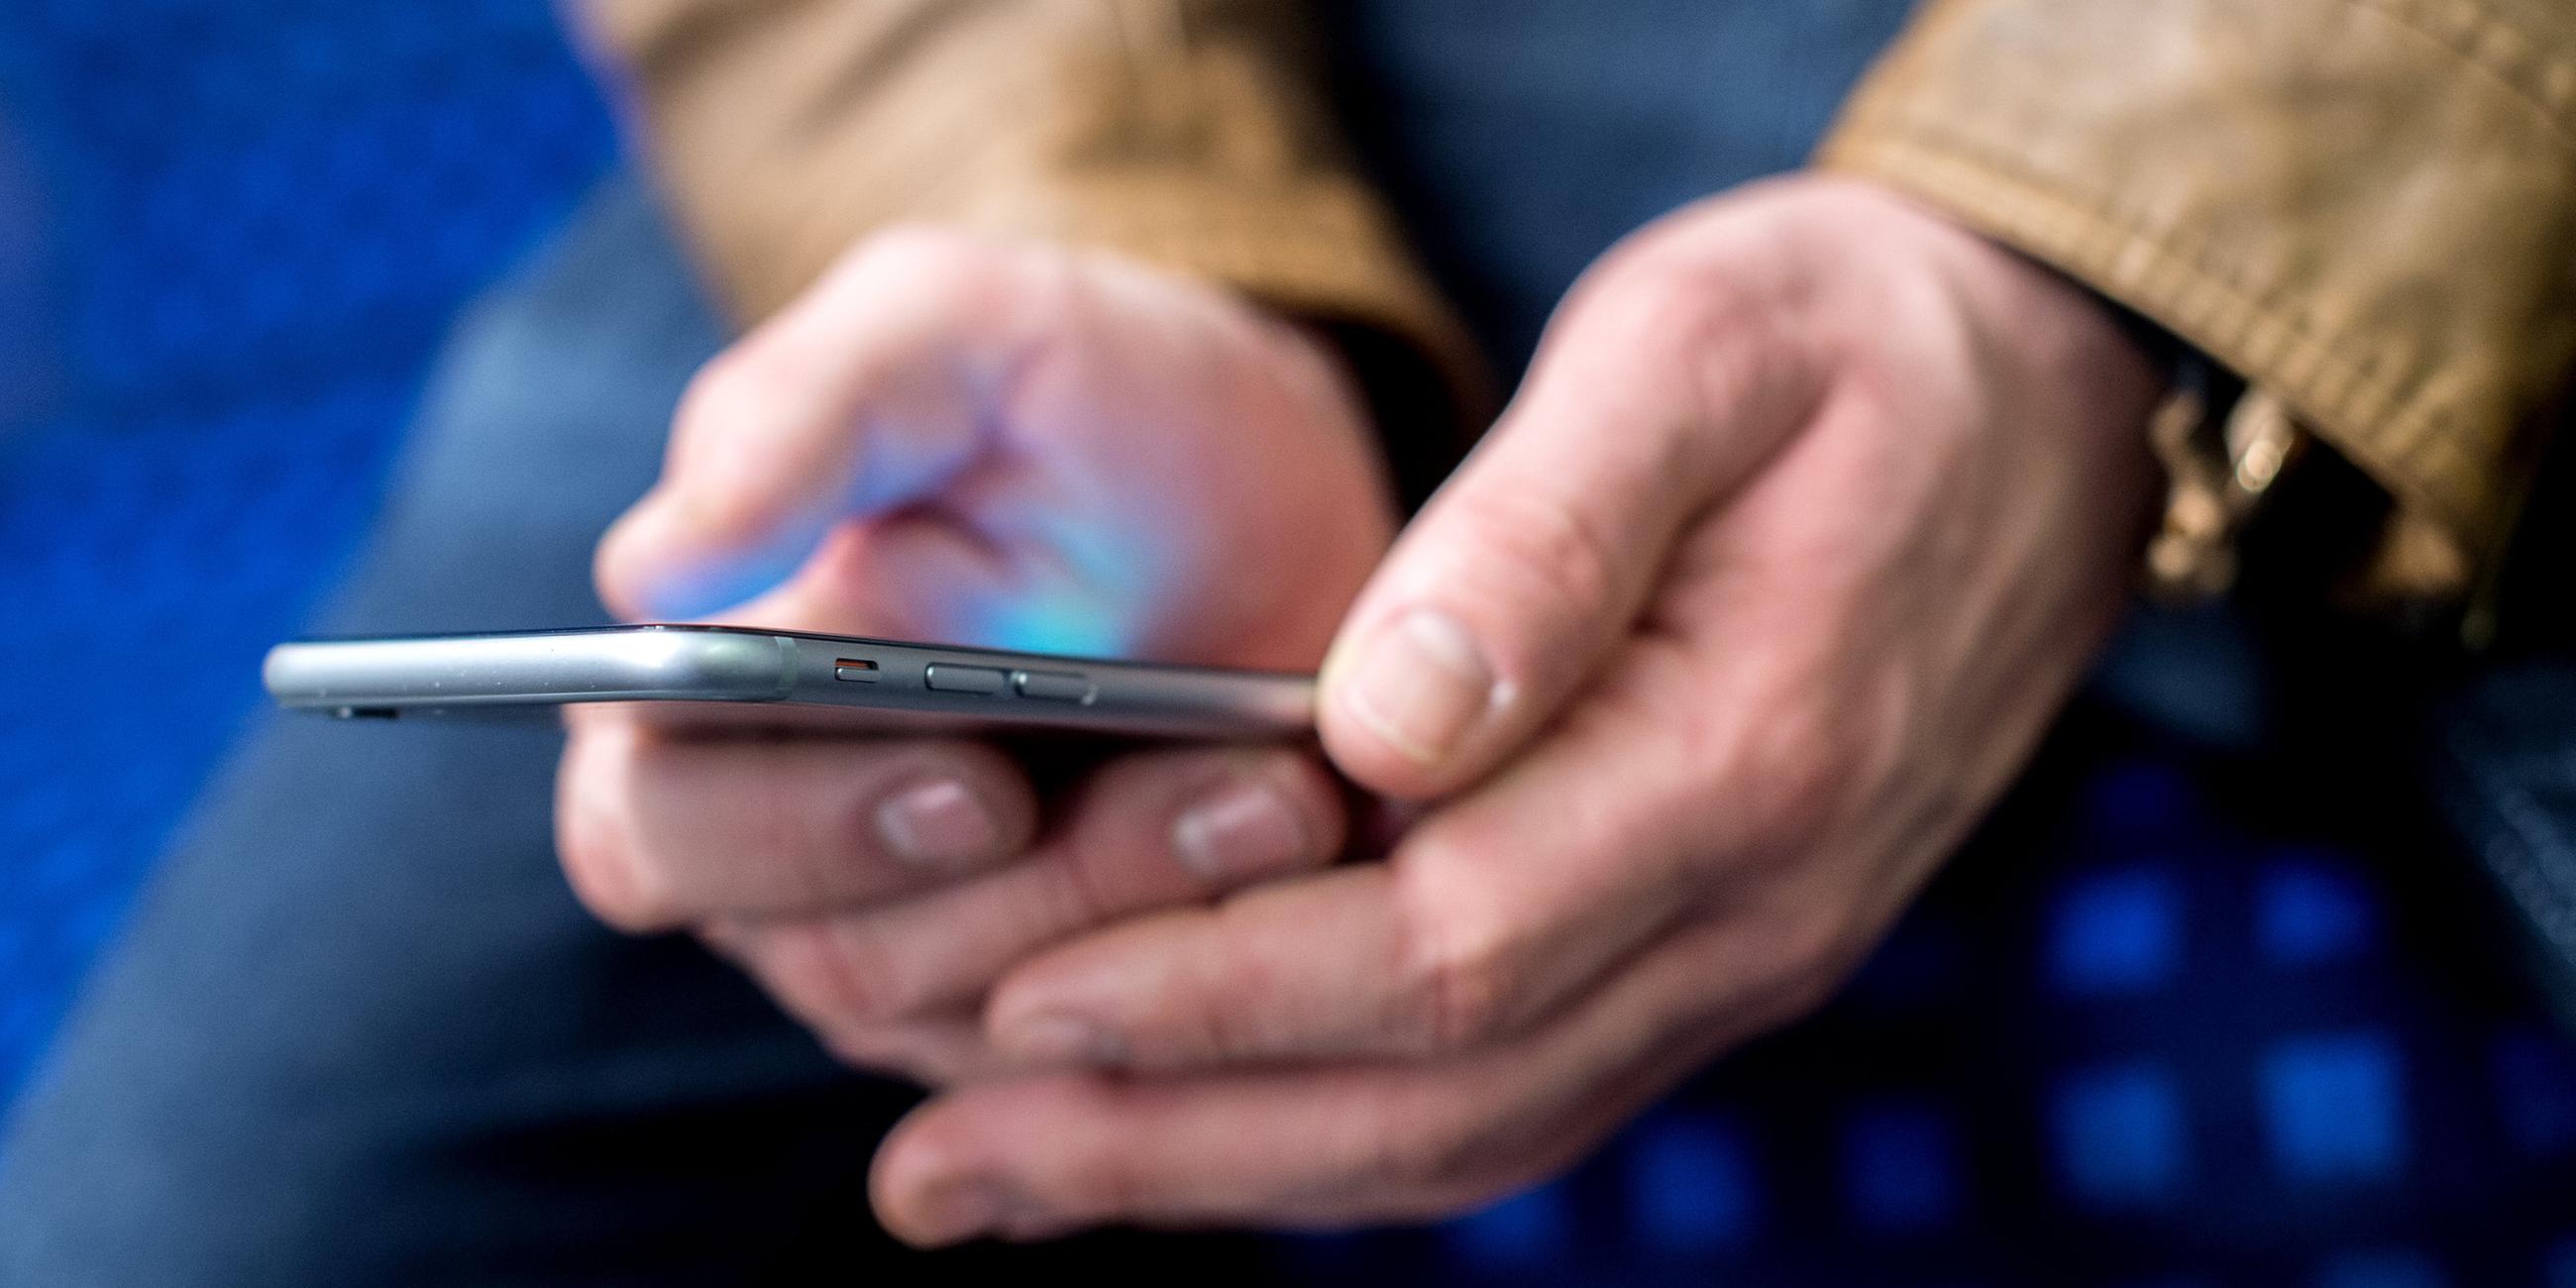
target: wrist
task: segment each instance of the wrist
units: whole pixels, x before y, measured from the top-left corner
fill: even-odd
[[[2270,502],[2275,484],[2304,454],[2305,438],[2279,403],[2250,391],[2243,379],[2148,317],[2074,279],[2046,269],[2093,302],[2154,372],[2159,394],[2141,428],[2163,474],[2164,493],[2160,516],[2143,552],[2143,580],[2150,596],[2174,605],[2202,602],[2229,592],[2238,580],[2244,536]]]
[[[2272,500],[2276,483],[2305,454],[2306,438],[2276,399],[2250,391],[2242,378],[2148,319],[2105,297],[2097,297],[2156,364],[2165,391],[2147,424],[2148,441],[2165,473],[2166,491],[2162,515],[2145,553],[2145,577],[2150,593],[2170,603],[2207,601],[2231,590],[2238,579],[2245,535]]]

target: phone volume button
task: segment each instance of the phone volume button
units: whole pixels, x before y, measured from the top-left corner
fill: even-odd
[[[1084,676],[1076,673],[1019,671],[1012,676],[1016,691],[1024,698],[1087,705],[1096,697],[1096,686]]]
[[[992,695],[1002,691],[1009,681],[1006,673],[998,669],[940,664],[932,664],[925,669],[925,684],[930,690],[975,695]]]

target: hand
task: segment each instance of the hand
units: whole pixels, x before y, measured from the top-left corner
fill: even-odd
[[[2104,309],[2060,279],[1870,187],[1807,177],[1754,187],[1665,218],[1606,256],[1563,304],[1519,397],[1490,438],[1403,537],[1346,621],[1326,669],[1325,743],[1342,769],[1379,792],[1437,802],[1384,862],[1304,876],[1106,928],[1018,967],[997,987],[985,1021],[1001,1052],[1060,1071],[957,1088],[920,1108],[882,1148],[872,1182],[889,1227],[916,1242],[1044,1234],[1093,1223],[1332,1223],[1450,1213],[1559,1168],[1719,1049],[1816,1006],[1846,976],[2021,766],[2120,612],[2157,486],[2143,431],[2157,382]]]
[[[757,597],[725,618],[783,628],[1279,668],[1310,668],[1393,533],[1389,492],[1354,390],[1317,339],[1230,296],[1106,257],[905,229],[869,240],[796,304],[706,367],[682,403],[662,480],[602,541],[597,578],[608,603],[627,616],[677,619]],[[558,791],[558,838],[573,886],[603,919],[634,932],[690,927],[735,958],[847,1060],[936,1082],[989,1065],[973,1009],[999,971],[1027,953],[1126,912],[1195,901],[1261,876],[1323,865],[1343,848],[1341,795],[1310,753],[1291,748],[1183,749],[1140,754],[1104,767],[1045,809],[1020,764],[973,741],[675,730],[623,708],[577,709]]]

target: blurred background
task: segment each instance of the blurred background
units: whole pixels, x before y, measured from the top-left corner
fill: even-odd
[[[260,652],[294,628],[361,536],[426,364],[453,310],[549,228],[612,157],[608,120],[542,2],[459,0],[432,5],[321,0],[15,0],[0,8],[0,613],[9,664],[0,670],[0,1101],[19,1083],[146,866],[255,702]],[[157,702],[103,701],[100,676],[138,664],[168,686]]]
[[[1525,1282],[1781,1282],[2275,1284],[2394,1288],[2521,1283],[2576,1286],[2576,1060],[2485,937],[2466,883],[2423,882],[2424,841],[2324,829],[2294,793],[2247,800],[2225,731],[2155,728],[2129,714],[2115,677],[2071,717],[2046,762],[1839,1004],[1700,1079],[1569,1178],[1441,1227],[1291,1241],[1285,1254],[1321,1279]],[[615,158],[607,117],[543,4],[526,1],[15,0],[0,9],[0,756],[0,1106],[24,1084],[140,879],[255,704],[259,652],[296,629],[364,532],[424,370],[453,311],[536,243]],[[168,686],[153,704],[102,700],[99,677],[135,667]]]

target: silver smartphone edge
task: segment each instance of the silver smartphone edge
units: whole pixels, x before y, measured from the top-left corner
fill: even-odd
[[[1074,658],[963,647],[722,627],[646,625],[559,631],[487,633],[432,637],[293,641],[272,648],[262,669],[266,689],[283,706],[352,716],[630,701],[782,705],[894,714],[930,724],[1023,725],[1173,737],[1270,738],[1303,734],[1313,726],[1314,685],[1307,676]]]

